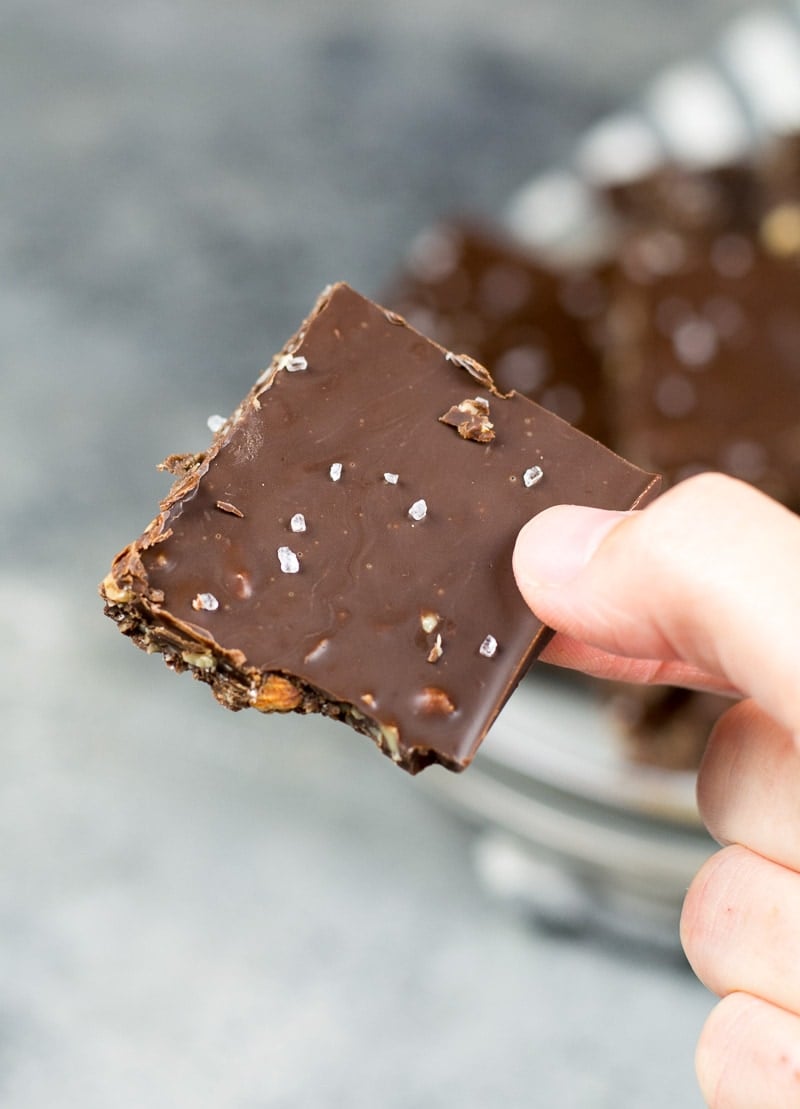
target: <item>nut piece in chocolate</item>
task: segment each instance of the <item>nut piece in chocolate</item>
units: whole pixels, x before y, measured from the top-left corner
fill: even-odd
[[[490,418],[489,402],[484,397],[467,398],[458,404],[453,406],[439,418],[442,423],[454,427],[461,437],[481,443],[491,442],[494,438],[494,426]]]
[[[563,501],[617,509],[635,508],[654,493],[658,482],[526,398],[498,393],[484,368],[454,358],[403,321],[341,284],[324,292],[311,314],[228,419],[219,424],[208,450],[176,468],[177,479],[145,533],[116,556],[101,589],[107,613],[140,648],[162,654],[168,666],[207,683],[223,706],[273,712],[324,713],[368,736],[399,765],[413,773],[434,761],[456,771],[468,765],[501,707],[551,633],[526,608],[513,579],[511,557],[518,528],[540,510]],[[493,438],[478,449],[439,420],[471,396],[479,413],[491,404]],[[522,477],[532,471],[542,475],[533,485]]]

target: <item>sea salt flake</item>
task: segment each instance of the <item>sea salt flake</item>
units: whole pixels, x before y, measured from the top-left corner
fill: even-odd
[[[329,473],[331,480],[335,482],[339,481],[341,477],[343,468],[341,462],[335,462],[330,466]]]
[[[301,513],[295,513],[290,520],[290,527],[292,532],[297,533],[301,533],[306,531],[306,521],[304,515]]]
[[[479,654],[487,658],[492,658],[496,653],[498,646],[497,640],[491,635],[487,635],[479,647]]]
[[[300,566],[296,553],[286,546],[282,546],[278,548],[277,553],[281,571],[288,574],[294,574],[299,572]]]
[[[223,428],[227,421],[224,417],[218,414],[215,414],[208,417],[207,421],[207,425],[210,431],[215,434]]]
[[[526,470],[522,475],[524,484],[527,488],[531,488],[541,481],[544,476],[544,472],[540,466],[534,465]]]
[[[278,361],[278,368],[290,372],[304,371],[308,368],[308,364],[307,360],[304,356],[287,353],[281,356]]]
[[[418,522],[424,520],[427,514],[427,505],[425,499],[419,499],[412,504],[408,511],[408,514],[411,519]]]
[[[395,473],[387,472],[383,475],[385,483],[392,484],[397,484],[399,479],[399,475]]]
[[[212,594],[208,592],[204,592],[196,595],[192,602],[192,607],[197,611],[214,611],[218,609],[219,605],[218,599]]]

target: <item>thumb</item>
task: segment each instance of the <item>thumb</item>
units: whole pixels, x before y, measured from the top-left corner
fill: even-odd
[[[746,484],[719,475],[704,474],[679,484],[639,513],[618,513],[563,505],[542,512],[521,530],[514,554],[514,570],[523,596],[539,618],[564,636],[617,656],[687,664],[752,697],[793,732],[800,732],[800,667],[797,648],[800,625],[800,519]]]

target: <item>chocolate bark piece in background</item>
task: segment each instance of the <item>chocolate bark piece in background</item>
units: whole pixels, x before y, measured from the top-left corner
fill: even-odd
[[[457,771],[468,764],[501,707],[550,634],[525,606],[513,579],[511,556],[518,528],[543,508],[565,501],[615,509],[631,509],[654,495],[659,482],[524,397],[500,395],[483,366],[432,343],[403,321],[341,284],[324,292],[311,315],[219,430],[206,454],[169,462],[179,477],[143,537],[121,551],[101,587],[108,615],[144,650],[162,652],[168,665],[207,682],[226,708],[325,713],[372,737],[383,751],[412,773],[435,761]],[[489,443],[466,439],[439,417],[468,398],[486,402],[495,434]]]
[[[764,150],[760,162],[764,185],[765,207],[770,209],[779,204],[788,204],[796,208],[800,203],[800,131],[789,131],[774,139]]]
[[[677,687],[659,687],[620,684],[611,685],[605,692],[611,717],[621,736],[621,750],[629,761],[641,765],[648,765],[673,770],[692,770],[698,767],[712,729],[723,712],[732,705],[731,699],[716,694]]]
[[[789,135],[756,159],[699,172],[672,166],[616,190],[610,197],[624,225],[607,334],[607,375],[616,422],[612,440],[616,448],[641,465],[658,468],[668,485],[701,470],[714,469],[742,478],[796,510],[800,509],[800,284],[800,143]],[[698,765],[713,723],[730,703],[725,698],[683,690],[631,688],[611,694],[611,711],[622,732],[624,751],[635,761],[676,768]]]
[[[692,226],[663,214],[648,221],[638,218],[621,247],[607,337],[607,373],[615,417],[614,446],[638,464],[659,469],[668,485],[701,470],[717,470],[742,478],[794,509],[800,507],[800,294],[800,234],[793,240],[789,218],[782,225],[775,205],[769,204],[755,166],[750,169],[752,189],[742,187],[743,171],[730,172],[728,204]]]
[[[603,321],[608,304],[605,267],[574,266],[558,268],[519,245],[502,230],[483,223],[453,220],[434,225],[417,236],[400,271],[381,299],[426,334],[446,347],[466,351],[489,369],[500,391],[517,390],[601,441],[608,442],[608,427],[602,371]]]
[[[751,159],[703,169],[694,169],[674,164],[666,164],[640,177],[601,188],[600,193],[620,219],[623,241],[632,231],[661,229],[684,235],[708,236],[734,229],[746,234],[754,234],[762,207],[764,182],[759,165]]]

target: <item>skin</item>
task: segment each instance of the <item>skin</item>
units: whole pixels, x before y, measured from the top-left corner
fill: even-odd
[[[707,473],[680,484],[638,513],[613,513],[564,505],[545,511],[523,528],[514,553],[514,568],[520,590],[535,614],[558,632],[547,649],[545,660],[608,678],[649,683],[665,682],[727,693],[732,703],[713,731],[697,778],[701,817],[721,847],[694,878],[685,900],[681,928],[683,947],[697,975],[720,999],[702,1031],[695,1060],[701,1090],[711,1109],[789,1109],[800,1104],[800,648],[800,519],[742,482]]]

